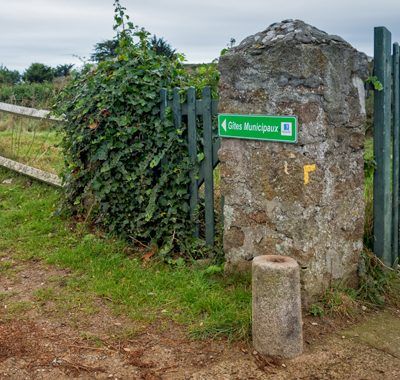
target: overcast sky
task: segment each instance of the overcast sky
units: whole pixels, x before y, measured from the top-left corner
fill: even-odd
[[[177,51],[185,54],[189,63],[211,62],[227,44],[231,38],[235,38],[238,43],[246,37],[266,29],[270,24],[287,19],[300,19],[330,34],[339,35],[360,51],[373,56],[373,34],[374,26],[385,26],[392,32],[392,41],[400,42],[400,0],[335,0],[331,1],[315,0],[290,0],[282,1],[260,0],[184,0],[121,0],[121,5],[127,8],[126,12],[135,24],[168,41]],[[59,64],[72,63],[80,65],[80,61],[72,55],[89,58],[95,44],[114,37],[113,24],[114,9],[112,0],[0,0],[1,7],[0,18],[0,64],[6,65],[8,69],[23,72],[32,62],[39,62],[54,67]]]

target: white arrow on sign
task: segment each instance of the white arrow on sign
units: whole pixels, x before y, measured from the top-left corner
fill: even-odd
[[[221,125],[225,131],[226,133],[226,118],[222,123]]]

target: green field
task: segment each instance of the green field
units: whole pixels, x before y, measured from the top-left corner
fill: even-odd
[[[61,137],[55,131],[51,131],[49,123],[15,116],[10,114],[0,113],[0,156],[2,156],[27,165],[55,174],[59,173],[63,164],[63,156],[60,149],[54,146],[60,141]]]

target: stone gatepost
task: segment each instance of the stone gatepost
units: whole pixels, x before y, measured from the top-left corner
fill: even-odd
[[[363,158],[365,138],[365,95],[363,80],[368,76],[366,55],[359,52],[340,37],[323,32],[299,20],[285,20],[249,37],[220,57],[219,113],[281,115],[298,115],[298,143],[293,144],[229,138],[222,138],[219,156],[221,163],[221,191],[225,198],[224,249],[227,261],[226,270],[239,270],[249,267],[253,258],[262,255],[285,255],[293,258],[300,264],[302,300],[305,305],[315,300],[331,282],[344,278],[354,285],[357,280],[357,265],[363,246],[362,239],[364,227],[364,189]]]

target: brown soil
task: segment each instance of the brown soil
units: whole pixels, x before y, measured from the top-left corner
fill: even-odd
[[[304,317],[304,354],[293,360],[281,360],[261,357],[245,344],[231,344],[225,341],[190,341],[186,338],[184,328],[170,321],[159,320],[150,325],[114,315],[106,300],[96,298],[91,300],[90,311],[85,308],[85,303],[74,303],[60,311],[54,299],[38,299],[35,292],[53,287],[53,294],[62,294],[65,290],[66,279],[72,273],[36,262],[30,262],[12,276],[4,274],[0,277],[0,379],[197,379],[223,380],[266,379],[390,379],[400,378],[400,359],[354,339],[345,339],[333,333],[354,324],[351,320],[343,319]],[[12,261],[11,256],[0,259]]]

